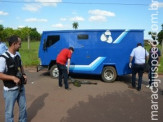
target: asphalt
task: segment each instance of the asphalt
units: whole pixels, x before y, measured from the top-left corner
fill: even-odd
[[[26,86],[27,111],[28,115],[28,122],[132,122],[149,122],[153,120],[151,120],[152,104],[158,107],[157,115],[159,115],[154,118],[158,119],[158,122],[163,122],[163,97],[162,93],[163,87],[163,83],[159,83],[159,88],[158,92],[154,94],[150,89],[146,88],[147,83],[147,74],[144,74],[142,86],[142,90],[138,91],[134,89],[129,88],[131,84],[131,75],[120,77],[113,83],[106,83],[102,82],[99,76],[83,76],[75,75],[71,77],[80,80],[86,80],[97,83],[97,85],[90,85],[82,84],[81,87],[77,87],[70,83],[71,90],[68,91],[63,88],[59,88],[58,85],[57,79],[53,79],[50,77],[48,72],[44,71],[38,72],[33,68],[26,68],[26,73],[28,77],[28,83]],[[3,84],[4,83],[0,82],[0,90],[1,88],[0,97],[0,122],[4,122],[4,109],[3,88]],[[14,110],[14,115],[15,122],[17,122],[19,113],[17,103]],[[155,99],[155,104],[152,103],[152,95],[158,96],[158,99]],[[163,81],[163,75],[158,75],[158,80]]]

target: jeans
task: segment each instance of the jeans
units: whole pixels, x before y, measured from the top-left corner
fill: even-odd
[[[13,114],[15,102],[17,101],[19,108],[19,122],[27,122],[27,118],[26,105],[25,89],[23,86],[21,91],[18,90],[20,89],[15,90],[11,90],[7,91],[4,90],[5,107],[5,122],[14,122],[14,114]]]
[[[134,64],[133,68],[132,69],[132,87],[136,87],[135,80],[136,82],[136,75],[138,72],[138,89],[141,89],[142,80],[144,69],[144,65],[143,64],[139,65],[140,64]]]
[[[67,67],[65,65],[59,64],[57,62],[57,66],[59,71],[59,86],[62,87],[62,78],[64,78],[65,89],[68,89],[69,88],[68,81],[68,76]]]

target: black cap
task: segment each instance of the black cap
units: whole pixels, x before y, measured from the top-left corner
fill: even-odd
[[[74,48],[73,47],[69,47],[69,50],[72,50],[74,53]]]

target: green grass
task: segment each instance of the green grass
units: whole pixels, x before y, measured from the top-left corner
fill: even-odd
[[[28,49],[28,43],[26,42],[22,42],[22,44],[20,50],[19,50],[24,67],[25,66],[35,66],[39,64],[38,53],[39,46],[40,42],[36,41],[38,42],[34,41],[36,42],[30,42],[30,49]]]

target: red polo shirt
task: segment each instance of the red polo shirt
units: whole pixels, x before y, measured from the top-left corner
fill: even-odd
[[[58,63],[64,65],[66,65],[68,59],[70,59],[72,54],[70,50],[68,49],[65,49],[61,50],[61,51],[58,55],[56,61]]]

